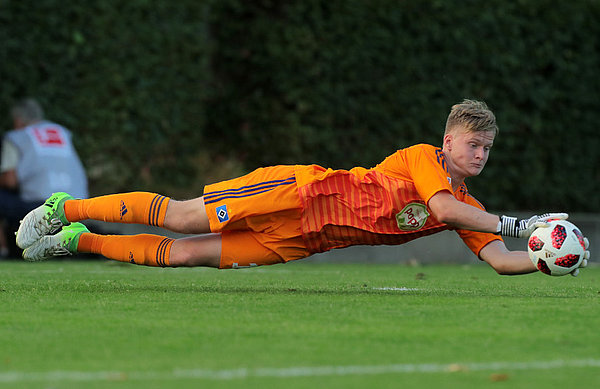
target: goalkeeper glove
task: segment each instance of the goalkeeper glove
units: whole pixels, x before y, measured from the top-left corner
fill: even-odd
[[[501,216],[498,228],[497,233],[504,236],[519,238],[528,238],[536,228],[548,226],[548,221],[557,219],[564,220],[568,219],[568,214],[564,213],[548,213],[540,216],[535,215],[527,219],[518,220],[516,217]]]
[[[579,269],[584,268],[586,267],[588,263],[588,259],[590,258],[590,251],[586,250],[589,248],[589,241],[588,239],[584,237],[584,247],[585,251],[584,254],[583,259],[578,268],[573,270],[570,274],[575,277],[579,275]]]

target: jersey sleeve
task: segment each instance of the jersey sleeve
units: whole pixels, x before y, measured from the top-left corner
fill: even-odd
[[[419,195],[427,205],[431,198],[437,193],[441,191],[446,190],[452,194],[453,192],[449,173],[447,171],[446,163],[444,155],[440,149],[430,145],[421,144],[402,150],[398,157],[401,158],[404,166]]]
[[[476,256],[481,259],[479,254],[482,249],[488,244],[493,241],[498,240],[502,241],[502,238],[498,235],[490,233],[486,233],[467,230],[457,229],[456,231],[463,241]],[[484,211],[485,211],[485,207],[471,195],[467,194],[464,199],[463,202],[476,207]]]

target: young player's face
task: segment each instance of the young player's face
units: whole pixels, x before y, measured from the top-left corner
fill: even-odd
[[[461,180],[467,177],[479,175],[483,169],[488,159],[490,150],[493,144],[495,133],[494,131],[483,131],[471,132],[458,128],[445,135],[444,140],[444,152],[448,160],[450,172],[453,177]]]

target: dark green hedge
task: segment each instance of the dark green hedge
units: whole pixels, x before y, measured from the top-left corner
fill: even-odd
[[[198,195],[204,183],[262,165],[285,163],[316,163],[333,167],[372,166],[400,147],[420,142],[440,143],[445,119],[451,105],[465,98],[484,99],[496,112],[501,131],[483,176],[468,182],[472,192],[493,210],[542,210],[599,211],[600,137],[595,129],[600,117],[600,1],[557,2],[544,0],[498,1],[297,0],[129,1],[110,0],[76,4],[54,0],[39,0],[30,4],[14,1],[0,2],[0,80],[0,104],[7,107],[12,98],[25,94],[40,96],[51,118],[62,121],[79,133],[78,144],[93,179],[93,193],[133,189],[152,189],[188,196]]]
[[[205,123],[204,106],[208,81],[208,50],[206,17],[207,5],[197,1],[176,2],[143,0],[74,2],[50,0],[0,2],[0,51],[1,104],[7,112],[12,98],[24,95],[36,95],[45,107],[48,117],[66,125],[77,134],[77,146],[92,178],[92,193],[102,193],[140,188],[161,190],[179,188],[183,195],[191,188],[202,190],[196,167],[198,150],[202,150]]]

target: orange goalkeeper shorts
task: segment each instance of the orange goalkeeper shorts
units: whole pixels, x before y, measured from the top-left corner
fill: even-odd
[[[310,255],[302,238],[301,225],[302,207],[295,179],[295,166],[276,166],[258,169],[244,176],[206,186],[203,195],[211,232],[221,233],[222,241],[220,268],[233,268],[274,264],[302,258]]]

